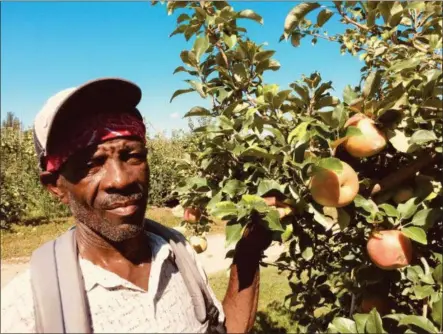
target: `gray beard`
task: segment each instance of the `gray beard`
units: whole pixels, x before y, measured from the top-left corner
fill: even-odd
[[[76,220],[77,221],[85,225],[99,235],[114,243],[119,243],[136,237],[144,231],[143,221],[138,224],[126,224],[118,226],[114,225],[105,218],[90,212],[87,207],[78,202],[75,198],[69,195],[69,205],[71,212]]]

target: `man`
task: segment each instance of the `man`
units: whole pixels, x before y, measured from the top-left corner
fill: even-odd
[[[69,206],[76,222],[75,235],[79,265],[83,278],[92,332],[187,332],[191,333],[204,332],[209,329],[197,321],[191,298],[181,274],[177,269],[170,246],[164,239],[146,229],[145,213],[149,186],[149,170],[145,140],[145,127],[137,107],[141,97],[141,89],[132,83],[121,79],[100,79],[86,83],[81,87],[64,90],[49,99],[35,119],[34,128],[35,143],[41,169],[40,179],[43,185],[62,202]],[[269,246],[270,236],[257,225],[251,224],[238,244],[232,266],[228,288],[223,303],[217,302],[203,269],[197,262],[198,269],[219,311],[218,321],[231,333],[247,332],[253,325],[257,307],[259,284],[259,262],[263,250]],[[1,317],[1,332],[37,332],[33,293],[31,285],[32,271],[28,271],[15,278],[2,292]],[[187,250],[196,262],[195,253],[187,243]]]

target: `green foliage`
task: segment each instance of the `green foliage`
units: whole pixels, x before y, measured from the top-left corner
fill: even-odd
[[[67,216],[69,212],[66,207],[57,200],[51,196],[47,190],[43,189],[39,182],[37,160],[34,149],[32,136],[32,132],[28,130],[23,131],[21,125],[17,126],[10,126],[11,122],[4,122],[1,131],[1,169],[0,173],[1,183],[0,219],[2,228],[7,228],[11,222],[39,217],[51,218]],[[6,119],[15,119],[14,124],[20,124],[19,120],[14,116]]]
[[[441,146],[443,125],[441,49],[442,14],[440,2],[336,2],[332,4],[300,3],[287,15],[281,40],[288,39],[296,47],[310,36],[314,45],[321,38],[338,44],[341,53],[347,52],[362,59],[361,81],[358,87],[347,86],[341,97],[331,96],[332,82],[323,82],[320,73],[313,73],[296,80],[287,89],[263,81],[263,72],[279,70],[280,64],[274,58],[275,52],[248,39],[246,29],[238,25],[240,17],[263,23],[259,15],[251,11],[236,12],[227,2],[193,2],[167,3],[169,15],[182,10],[174,34],[183,34],[186,40],[194,39],[192,49],[182,51],[181,58],[184,64],[176,69],[188,73],[187,88],[176,91],[173,96],[193,91],[211,102],[211,108],[195,107],[188,113],[188,117],[206,117],[206,124],[193,129],[193,142],[184,158],[176,164],[182,178],[176,189],[182,205],[200,207],[204,217],[200,223],[207,226],[213,216],[226,220],[227,243],[237,243],[245,227],[253,220],[272,230],[274,239],[287,245],[276,264],[286,275],[292,292],[285,298],[285,305],[292,315],[299,332],[339,332],[344,333],[401,332],[423,330],[433,332],[441,330],[441,312],[442,194]],[[309,188],[310,177],[322,168],[338,174],[343,168],[340,161],[346,162],[358,173],[359,193],[352,203],[342,208],[324,207],[313,201]],[[370,261],[366,249],[367,240],[376,230],[400,229],[413,243],[413,262],[404,269],[381,270]],[[362,114],[373,120],[376,127],[390,140],[380,153],[361,159],[352,157],[341,144],[351,137],[364,135],[356,126],[345,127],[346,121],[355,114]],[[361,306],[366,295],[379,295],[389,300],[387,315],[383,317],[379,309],[364,313]],[[280,219],[277,211],[262,200],[263,196],[276,196],[293,208],[294,214]],[[400,185],[409,185],[413,190],[412,198],[397,205],[394,196]],[[346,28],[333,36],[327,36],[327,21],[337,16]]]
[[[147,144],[148,148],[148,160],[150,168],[150,177],[149,200],[150,205],[163,206],[174,200],[172,193],[173,187],[180,181],[179,174],[175,168],[173,161],[181,157],[189,142],[188,136],[180,132],[174,132],[170,139],[160,133],[148,138]]]

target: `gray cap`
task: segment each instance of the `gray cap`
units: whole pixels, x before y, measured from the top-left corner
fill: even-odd
[[[135,114],[142,119],[142,117],[136,108],[141,99],[142,94],[140,88],[135,84],[127,80],[116,78],[100,78],[86,83],[78,87],[70,88],[61,91],[50,97],[35,118],[33,131],[34,135],[34,143],[41,169],[45,169],[44,162],[44,158],[51,149],[51,136],[54,132],[54,129],[63,130],[62,127],[70,127],[69,119],[74,119],[97,111],[98,106],[104,112],[108,108],[114,110],[120,108],[125,111],[133,110]]]

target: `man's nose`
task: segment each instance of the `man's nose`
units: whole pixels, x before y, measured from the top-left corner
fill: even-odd
[[[102,180],[102,186],[106,191],[113,192],[118,191],[124,189],[133,183],[132,177],[132,173],[126,168],[124,162],[114,159],[109,159],[105,166],[105,174]]]

